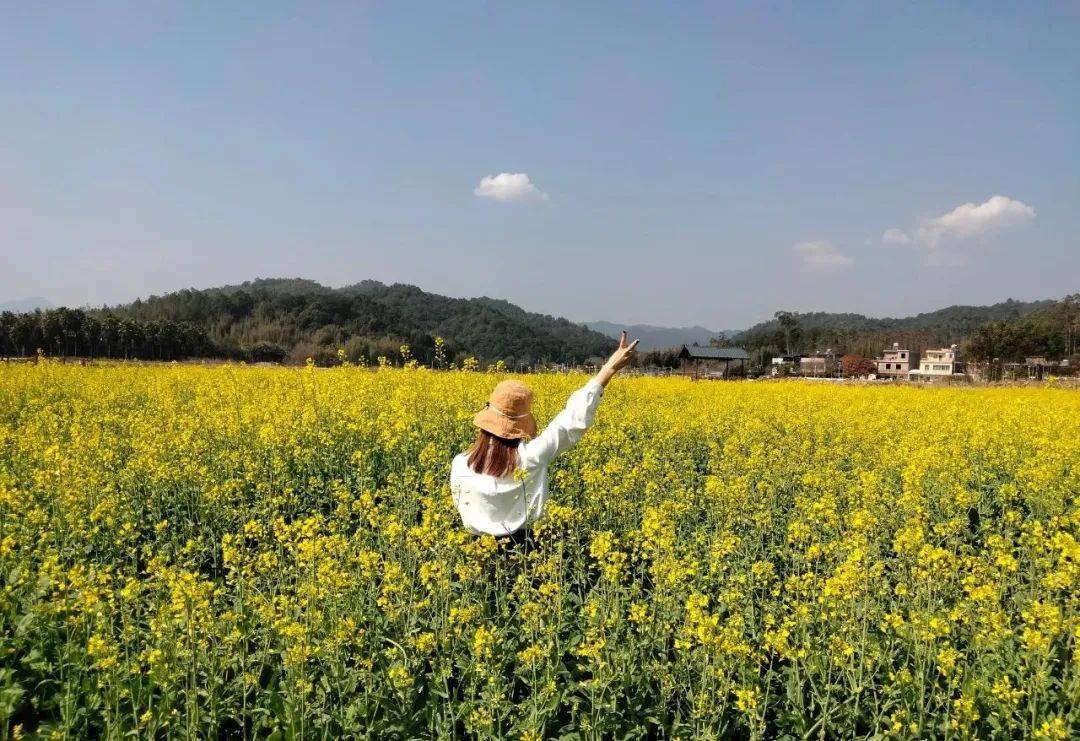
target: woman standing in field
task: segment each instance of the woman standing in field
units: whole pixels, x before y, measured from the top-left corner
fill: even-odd
[[[454,458],[451,471],[451,486],[454,500],[466,528],[475,533],[508,536],[527,531],[528,526],[541,517],[548,495],[547,466],[556,455],[573,447],[592,423],[604,388],[614,375],[633,359],[639,340],[627,344],[627,333],[623,331],[617,349],[596,375],[570,396],[566,406],[538,436],[531,409],[533,393],[524,383],[512,380],[500,382],[493,391],[487,404],[473,419],[479,430],[476,440],[470,448]]]

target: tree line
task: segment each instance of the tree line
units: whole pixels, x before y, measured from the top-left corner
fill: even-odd
[[[1011,321],[990,322],[976,329],[966,341],[964,346],[969,356],[976,359],[988,361],[1019,362],[1029,357],[1038,356],[1050,359],[1071,358],[1080,354],[1080,294],[1073,294],[1062,299],[1043,311]]]
[[[411,357],[426,365],[461,363],[470,356],[485,364],[502,360],[510,367],[548,363],[580,364],[609,353],[613,340],[567,320],[527,312],[507,302],[493,299],[456,299],[430,294],[413,287],[367,281],[340,289],[330,289],[308,280],[260,280],[234,287],[181,291],[117,307],[87,310],[64,307],[27,313],[0,312],[0,356],[30,356],[36,354],[167,361],[201,357],[255,361],[333,364],[342,360],[375,363],[380,356],[397,358],[406,344]],[[831,350],[833,355],[875,357],[894,342],[914,351],[958,342],[969,360],[1019,362],[1030,356],[1072,357],[1080,353],[1080,293],[1055,301],[1025,303],[1010,301],[988,307],[955,307],[900,320],[868,319],[860,315],[777,312],[774,318],[732,338],[717,338],[713,344],[746,348],[753,366],[765,366],[773,355],[802,355]],[[678,368],[677,349],[642,352],[639,365]]]
[[[414,333],[406,338],[373,338],[349,337],[337,345],[303,341],[290,348],[268,340],[253,340],[247,343],[215,342],[205,327],[194,322],[163,319],[141,320],[118,316],[108,311],[97,312],[62,307],[25,313],[0,312],[0,357],[27,357],[37,355],[117,359],[170,361],[197,358],[207,358],[280,363],[290,361],[302,363],[309,358],[322,365],[334,364],[343,359],[376,362],[379,356],[398,357],[403,346],[410,347],[409,354],[422,362],[433,362],[436,355],[436,340],[428,336]]]
[[[985,307],[954,307],[903,319],[872,319],[854,314],[776,312],[773,320],[757,325],[729,340],[721,338],[716,343],[737,345],[747,350],[754,364],[766,364],[772,356],[813,354],[829,351],[837,357],[847,354],[874,358],[895,342],[913,351],[958,344],[966,358],[983,361],[1020,362],[1031,355],[1057,359],[1075,356],[1080,350],[1080,294],[1073,294],[1056,301],[1025,302],[1009,301]]]
[[[484,365],[502,361],[511,368],[549,363],[582,363],[608,354],[615,344],[612,339],[564,319],[528,312],[508,302],[492,299],[456,299],[428,293],[412,286],[367,281],[335,289],[304,279],[269,279],[212,289],[179,291],[109,308],[83,310],[63,308],[24,314],[5,313],[0,328],[0,355],[33,355],[39,350],[48,355],[167,360],[201,357],[302,363],[309,358],[324,366],[342,361],[376,363],[380,357],[402,359],[401,347],[408,346],[408,357],[431,366],[459,364],[469,357]]]
[[[118,317],[109,313],[96,314],[84,310],[63,307],[54,309],[24,313],[0,312],[0,356],[29,356],[41,352],[46,355],[94,357],[121,359],[178,360],[215,354],[205,329],[192,323],[162,320],[144,321]]]
[[[396,356],[402,343],[409,346],[411,357],[427,365],[436,364],[436,338],[442,338],[445,361],[461,363],[468,356],[486,364],[501,360],[511,367],[549,362],[582,363],[593,357],[605,357],[616,343],[610,338],[560,318],[528,312],[508,302],[488,298],[460,299],[431,294],[414,286],[366,281],[335,289],[305,279],[261,279],[234,286],[200,290],[188,289],[140,300],[112,309],[118,314],[140,320],[188,321],[205,328],[210,340],[223,356],[240,357],[254,346],[277,346],[292,361],[335,362],[342,348],[348,360],[374,362],[380,356]]]

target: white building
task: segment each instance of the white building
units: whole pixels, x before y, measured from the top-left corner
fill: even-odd
[[[963,373],[963,366],[959,359],[958,346],[954,344],[950,347],[936,350],[926,350],[921,359],[917,373],[921,375],[942,376]]]
[[[882,377],[906,377],[912,371],[918,368],[918,354],[900,347],[898,343],[893,343],[892,349],[884,351],[881,358],[874,359],[877,367],[877,376]]]

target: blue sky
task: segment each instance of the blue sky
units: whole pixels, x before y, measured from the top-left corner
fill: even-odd
[[[1080,7],[1071,3],[826,4],[606,3],[1,3],[0,9],[0,300],[40,294],[57,303],[100,304],[191,286],[204,287],[264,276],[306,276],[337,286],[370,277],[456,296],[491,295],[568,318],[740,328],[782,309],[903,315],[953,304],[1060,296],[1080,289]]]

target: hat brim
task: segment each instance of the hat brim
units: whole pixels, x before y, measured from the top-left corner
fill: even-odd
[[[519,439],[536,437],[536,421],[531,413],[519,418],[509,419],[490,407],[486,407],[474,415],[473,421],[474,425],[498,437],[509,439]]]

